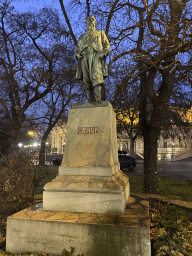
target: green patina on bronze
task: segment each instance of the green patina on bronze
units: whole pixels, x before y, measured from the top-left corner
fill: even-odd
[[[108,75],[108,71],[106,63],[106,58],[109,53],[110,45],[106,35],[104,31],[99,31],[95,29],[96,21],[95,17],[89,16],[86,21],[88,27],[84,34],[80,36],[77,47],[75,51],[75,56],[79,61],[76,74],[76,78],[83,81],[85,87],[87,91],[88,102],[95,102],[94,91],[94,87],[95,89],[96,101],[101,101],[105,100],[104,85],[104,80]]]

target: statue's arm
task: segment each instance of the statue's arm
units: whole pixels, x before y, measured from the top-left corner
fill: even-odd
[[[101,31],[102,42],[103,48],[103,53],[106,58],[109,53],[110,49],[110,44],[106,35],[104,31]]]
[[[84,57],[80,54],[79,53],[79,52],[77,48],[75,50],[75,56],[77,60],[80,60]]]
[[[75,50],[75,56],[77,60],[81,60],[83,57],[80,50],[81,46],[80,48],[81,44],[82,35],[79,39],[77,46]]]

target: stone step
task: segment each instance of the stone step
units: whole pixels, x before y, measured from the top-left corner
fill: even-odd
[[[27,253],[25,252],[35,253],[44,252],[48,254],[61,255],[63,250],[65,249],[69,251],[71,247],[75,247],[75,251],[74,256],[84,254],[84,256],[136,256],[134,255],[151,256],[150,235],[149,204],[149,200],[143,196],[139,195],[131,194],[127,206],[123,215],[121,216],[105,214],[87,213],[60,212],[58,211],[44,211],[41,205],[30,207],[8,217],[7,226],[7,230],[6,251],[10,253]]]

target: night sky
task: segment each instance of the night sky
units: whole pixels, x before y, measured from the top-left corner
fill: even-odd
[[[13,1],[12,3],[17,10],[21,12],[31,11],[40,9],[44,7],[52,7],[57,9],[60,10],[60,7],[59,0],[16,0],[18,1]],[[66,1],[67,0],[63,1],[66,2]]]

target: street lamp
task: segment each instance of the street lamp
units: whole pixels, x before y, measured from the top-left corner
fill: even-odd
[[[33,131],[28,131],[28,135],[33,137],[35,134]]]
[[[173,151],[174,143],[172,143],[172,159],[173,157]]]
[[[21,148],[23,145],[24,144],[20,143],[17,145]]]

